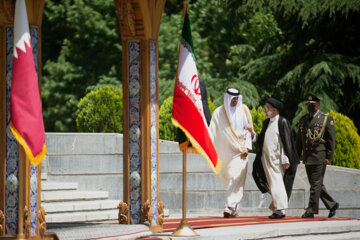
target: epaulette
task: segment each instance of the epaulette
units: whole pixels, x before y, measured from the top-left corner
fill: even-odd
[[[327,113],[321,112],[320,113],[328,119],[333,119],[332,116]]]

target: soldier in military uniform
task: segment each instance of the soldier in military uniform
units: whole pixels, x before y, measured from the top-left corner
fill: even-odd
[[[319,204],[319,197],[330,211],[328,217],[330,218],[334,216],[339,205],[328,193],[323,183],[326,167],[333,160],[335,147],[335,132],[334,121],[332,117],[320,111],[320,104],[321,98],[311,93],[305,94],[305,100],[309,113],[302,116],[299,122],[299,129],[297,135],[297,150],[299,155],[303,154],[303,160],[310,185],[310,192],[309,203],[305,213],[302,216],[302,218],[313,218],[314,214],[318,214]]]

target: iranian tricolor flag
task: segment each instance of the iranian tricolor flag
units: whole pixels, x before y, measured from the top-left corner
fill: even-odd
[[[173,109],[172,122],[174,126],[181,129],[189,140],[198,153],[199,153],[205,158],[212,169],[216,173],[220,172],[221,165],[221,161],[218,159],[216,151],[210,138],[208,128],[203,110],[199,81],[199,79],[193,47],[188,11],[185,11],[184,22],[182,32],[182,36],[180,41],[177,73],[173,99]],[[179,149],[183,149],[181,145]]]
[[[10,101],[10,127],[16,139],[24,149],[27,156],[33,165],[38,165],[45,156],[47,149],[45,143],[45,133],[38,84],[33,55],[25,2],[24,0],[17,0],[15,8],[14,33],[14,47],[13,68]]]

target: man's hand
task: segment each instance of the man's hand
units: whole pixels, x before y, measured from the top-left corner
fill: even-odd
[[[286,170],[290,167],[290,164],[282,164],[283,169]]]
[[[248,154],[248,149],[247,148],[243,148],[241,152],[241,157],[246,158]]]
[[[324,162],[325,165],[327,165],[331,164],[331,161],[329,159],[325,159]]]
[[[250,133],[252,137],[256,134],[255,131],[254,131],[252,126],[250,125],[249,124],[246,128]]]

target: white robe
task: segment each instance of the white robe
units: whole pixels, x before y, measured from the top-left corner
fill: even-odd
[[[265,133],[261,159],[266,177],[270,188],[270,193],[272,197],[272,202],[269,207],[269,208],[275,212],[277,210],[283,210],[288,208],[288,200],[286,191],[285,186],[283,181],[284,169],[282,168],[282,164],[286,164],[290,162],[285,154],[283,146],[279,133],[278,124],[279,115],[278,115],[271,119]]]
[[[209,132],[218,156],[222,161],[222,167],[219,173],[220,177],[227,186],[226,202],[226,206],[229,207],[235,208],[237,204],[242,200],[247,171],[248,163],[248,158],[242,158],[240,154],[243,148],[247,148],[249,141],[251,145],[251,135],[245,128],[241,131],[238,131],[235,136],[231,128],[228,123],[225,115],[223,106],[220,106],[214,111],[209,128]]]

